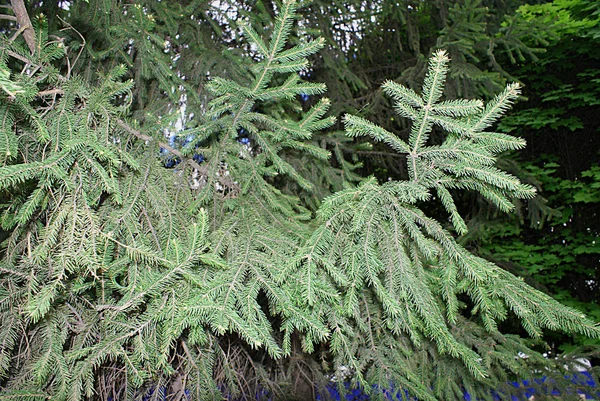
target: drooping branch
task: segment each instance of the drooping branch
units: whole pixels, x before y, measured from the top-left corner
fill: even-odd
[[[20,26],[23,30],[23,36],[32,54],[35,52],[35,35],[28,13],[23,0],[11,0],[11,5],[17,21]]]

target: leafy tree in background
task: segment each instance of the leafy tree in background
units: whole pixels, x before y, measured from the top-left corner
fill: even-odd
[[[424,400],[461,398],[463,390],[487,400],[491,389],[545,366],[561,385],[562,368],[530,349],[528,340],[498,331],[498,324],[512,314],[534,338],[547,328],[599,337],[595,323],[457,244],[451,232],[424,211],[436,200],[458,234],[468,230],[453,194],[474,191],[504,212],[513,209],[513,199],[533,197],[533,188],[494,166],[499,152],[524,147],[521,139],[488,130],[518,96],[518,85],[512,84],[486,104],[479,100],[441,100],[450,64],[446,53],[438,50],[430,59],[420,92],[389,80],[383,87],[398,115],[411,121],[407,138],[356,115],[344,116],[345,135],[361,143],[366,136],[387,146],[405,163],[406,179],[382,180],[358,175],[356,160],[347,159],[339,131],[328,136],[324,131],[334,124],[328,99],[313,100],[327,88],[302,78],[313,78],[308,58],[324,48],[326,41],[315,36],[293,2],[246,4],[85,2],[40,5],[48,17],[28,11],[16,0],[4,20],[0,65],[1,96],[0,179],[3,237],[0,270],[0,397],[26,399],[159,399],[166,390],[172,398],[214,399],[256,395],[260,390],[275,398],[309,399],[323,374],[349,366],[355,384],[391,389],[406,398],[405,390]],[[527,360],[514,357],[522,352],[530,356]]]
[[[547,50],[535,63],[520,63],[507,69],[525,84],[529,100],[518,105],[515,112],[503,119],[498,128],[505,133],[518,132],[529,142],[528,148],[517,157],[531,177],[547,201],[539,199],[524,206],[519,215],[508,218],[504,216],[494,222],[487,218],[483,224],[473,220],[473,227],[479,227],[470,233],[480,253],[506,266],[564,303],[578,308],[596,320],[600,317],[598,292],[600,247],[598,237],[600,199],[598,193],[600,179],[598,167],[599,150],[597,117],[600,94],[600,61],[595,50],[599,46],[600,8],[596,2],[586,1],[556,1],[551,3],[522,6],[519,11],[523,18],[546,25]],[[578,337],[572,338],[549,335],[548,340],[564,350],[583,344],[598,344],[594,340]]]

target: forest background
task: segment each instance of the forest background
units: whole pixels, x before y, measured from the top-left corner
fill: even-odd
[[[496,165],[539,190],[534,198],[514,201],[514,212],[505,213],[476,192],[452,191],[456,207],[469,231],[455,237],[464,248],[525,279],[528,284],[585,313],[594,322],[600,321],[600,246],[598,242],[600,199],[599,135],[600,73],[600,4],[590,0],[557,0],[550,2],[494,1],[300,1],[285,48],[323,38],[318,52],[303,48],[301,56],[309,58],[298,74],[307,84],[297,84],[294,95],[271,101],[276,92],[263,95],[262,103],[250,111],[272,116],[261,121],[275,131],[276,120],[307,118],[314,112],[312,145],[272,148],[286,157],[270,156],[262,174],[277,193],[266,188],[253,202],[273,202],[264,210],[275,210],[283,216],[314,215],[327,197],[372,176],[381,183],[409,178],[405,155],[391,151],[385,143],[344,135],[344,114],[355,114],[407,139],[411,126],[394,112],[394,103],[380,87],[388,79],[419,92],[427,73],[428,59],[436,49],[445,49],[451,59],[444,94],[448,98],[492,100],[510,82],[522,83],[522,96],[495,128],[497,132],[516,135],[528,141],[525,149],[501,153]],[[252,63],[260,63],[260,41],[248,41],[240,26],[248,19],[255,32],[270,34],[284,5],[267,1],[160,2],[91,0],[29,2],[26,7],[36,34],[30,42],[31,29],[19,29],[16,1],[2,9],[0,24],[2,38],[3,132],[31,131],[44,137],[63,130],[62,95],[73,93],[67,114],[95,107],[92,127],[116,127],[141,143],[158,142],[160,151],[136,154],[139,159],[154,157],[162,170],[165,193],[183,184],[203,188],[205,176],[218,175],[211,193],[177,194],[177,201],[163,199],[160,191],[143,195],[156,206],[147,213],[174,226],[188,219],[182,211],[192,204],[201,216],[199,233],[153,234],[172,256],[190,251],[190,262],[217,267],[238,263],[231,250],[239,245],[239,253],[255,251],[249,240],[226,219],[237,204],[202,200],[202,196],[230,199],[246,190],[232,176],[245,167],[205,161],[216,156],[202,130],[204,119],[219,121],[228,104],[210,103],[230,90],[226,82],[209,88],[216,76],[243,84],[253,81]],[[71,334],[51,332],[62,323],[40,324],[54,308],[72,309],[66,321],[79,320],[82,326],[97,324],[105,310],[129,313],[154,296],[155,289],[140,287],[144,295],[117,297],[93,308],[99,315],[87,316],[58,287],[80,294],[97,289],[87,280],[62,282],[82,269],[98,279],[104,271],[89,272],[90,259],[72,262],[59,279],[54,273],[29,282],[24,272],[37,270],[29,265],[18,271],[17,254],[31,252],[26,242],[40,236],[32,261],[63,260],[64,254],[51,248],[75,249],[73,244],[60,244],[67,225],[48,238],[30,222],[56,219],[51,209],[62,190],[50,191],[62,175],[30,173],[10,179],[9,168],[25,162],[42,163],[33,155],[45,152],[30,143],[16,145],[5,133],[0,149],[5,176],[1,178],[3,282],[0,383],[10,388],[17,374],[34,375],[40,385],[26,394],[33,399],[45,398],[40,392],[78,391],[82,394],[136,394],[136,387],[151,380],[164,380],[173,390],[183,386],[152,372],[127,372],[127,379],[115,379],[105,368],[121,354],[106,351],[91,362],[89,347],[67,355],[65,361],[35,358],[32,369],[12,351],[24,332],[63,346]],[[201,344],[221,341],[220,348],[237,351],[212,358],[210,371],[233,392],[256,392],[271,385],[272,391],[300,392],[303,385],[319,381],[316,371],[335,372],[336,361],[329,360],[314,326],[297,324],[309,332],[308,339],[289,337],[291,354],[303,362],[284,362],[274,379],[269,363],[253,380],[240,380],[260,359],[279,358],[276,344],[267,344],[263,354],[256,338],[269,342],[266,335],[209,322],[221,340],[191,330],[184,335]],[[83,152],[102,184],[85,195],[86,202],[98,205],[119,193],[112,180],[123,164],[136,171],[140,166],[124,154],[103,155],[101,147]],[[593,352],[599,344],[597,339],[545,330],[541,333],[545,343],[532,346],[541,353]],[[267,144],[248,126],[234,124],[235,153],[249,151],[253,157],[266,154]],[[59,373],[49,366],[68,366],[68,359],[90,362],[89,372],[81,364],[81,384],[60,391]],[[15,288],[24,288],[29,321],[25,325],[9,313],[18,296]],[[428,202],[420,206],[425,213],[451,228],[446,206]],[[510,316],[499,324],[502,332],[525,336],[532,331]],[[263,310],[274,295],[258,287],[239,292],[255,299]],[[142,245],[126,256],[135,263],[159,264]],[[198,235],[204,251],[217,242],[216,248],[198,256],[185,246]],[[167,374],[181,371],[171,352],[170,360],[157,362]],[[134,244],[138,232],[153,229],[131,223],[127,228]],[[136,192],[124,192],[119,205],[137,204]],[[74,228],[81,244],[95,234]],[[247,211],[235,215],[235,219],[265,219]],[[122,189],[142,185],[133,179],[119,183]],[[332,154],[326,163],[312,161],[311,156],[321,160],[323,150]],[[283,235],[280,247],[298,247]],[[433,130],[432,143],[442,143],[442,134]],[[189,351],[172,343],[176,354]],[[117,232],[117,228],[101,227],[103,233]],[[186,167],[197,171],[190,181]],[[129,390],[112,383],[131,383]],[[262,247],[256,259],[268,252]]]

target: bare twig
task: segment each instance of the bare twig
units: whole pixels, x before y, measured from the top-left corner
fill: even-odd
[[[17,18],[14,16],[4,14],[0,14],[0,19],[8,20],[13,21],[17,21]]]
[[[6,53],[12,57],[13,57],[23,62],[28,65],[33,65],[32,61],[20,55],[19,54],[9,50],[6,50]]]
[[[183,153],[164,142],[158,142],[158,145],[178,157],[185,162],[195,169],[199,171],[203,171],[206,169],[192,159],[186,157]],[[146,135],[130,126],[124,121],[120,119],[117,119],[117,124],[123,129],[137,138],[144,141],[149,142],[153,142],[154,138],[150,136]],[[37,96],[44,96],[55,95],[64,93],[62,89],[51,89],[47,90],[38,92]]]
[[[71,64],[69,59],[67,58],[69,62],[69,69],[66,76],[70,76],[71,72],[71,70],[73,67],[77,62],[86,46],[86,41],[83,35],[70,24],[62,19],[63,18],[58,17],[61,22],[66,25],[66,28],[62,29],[61,31],[67,30],[68,29],[72,30],[81,38],[82,42],[82,44],[76,57],[72,64]]]
[[[391,152],[379,151],[357,151],[354,153],[358,154],[362,154],[374,156],[379,156],[390,157],[399,158],[401,157],[405,158],[406,156],[405,155]]]
[[[20,26],[23,31],[23,36],[32,54],[35,53],[35,34],[26,8],[23,0],[11,0],[11,3],[14,14],[15,12],[16,19]]]
[[[18,30],[8,39],[9,43],[11,43],[15,41],[19,35],[20,35],[28,28],[26,27],[20,26]]]
[[[38,92],[37,96],[41,97],[44,96],[62,94],[64,94],[64,91],[61,89],[50,89],[52,90],[47,90]]]
[[[195,169],[202,172],[206,170],[206,168],[201,166],[191,158],[185,156],[183,153],[164,142],[158,142],[158,145],[178,157],[185,162]],[[144,141],[149,142],[153,142],[154,138],[150,136],[146,135],[130,126],[124,121],[120,119],[117,119],[117,124],[123,129],[137,138]],[[52,89],[38,92],[37,96],[41,97],[46,96],[55,95],[64,93],[63,89]]]

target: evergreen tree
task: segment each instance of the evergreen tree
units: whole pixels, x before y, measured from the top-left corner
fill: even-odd
[[[412,121],[408,141],[359,116],[343,117],[347,138],[367,137],[386,144],[407,162],[408,179],[381,183],[372,177],[358,177],[355,166],[329,142],[324,131],[334,123],[326,97],[303,109],[298,98],[323,94],[325,85],[304,80],[309,57],[323,48],[325,40],[292,34],[299,6],[292,0],[278,4],[268,35],[259,34],[254,21],[242,20],[229,44],[241,46],[246,57],[223,56],[204,62],[237,65],[236,71],[219,78],[214,70],[187,79],[171,50],[189,51],[190,36],[158,37],[162,23],[174,33],[186,17],[207,5],[198,2],[169,9],[170,2],[119,7],[108,2],[73,5],[97,11],[99,29],[79,48],[73,26],[64,35],[50,35],[45,16],[36,16],[30,26],[22,1],[14,0],[12,24],[2,35],[1,62],[0,192],[3,238],[0,268],[0,399],[160,399],[167,391],[172,398],[213,399],[253,396],[263,388],[273,399],[308,398],[319,376],[348,366],[353,380],[383,399],[383,387],[406,398],[406,391],[422,400],[460,399],[463,389],[486,400],[492,397],[489,389],[545,366],[560,381],[564,374],[527,346],[527,340],[498,331],[498,323],[514,314],[530,335],[538,338],[545,328],[599,337],[600,330],[579,312],[562,305],[458,245],[451,233],[422,210],[425,202],[440,201],[457,233],[467,231],[452,194],[475,190],[503,211],[512,209],[512,199],[532,197],[533,189],[494,165],[499,152],[524,146],[519,138],[487,131],[519,95],[519,86],[513,83],[486,105],[480,100],[441,100],[449,64],[448,54],[440,50],[431,57],[421,94],[390,80],[383,87],[399,116]],[[434,129],[446,132],[441,144],[433,145],[429,139]],[[102,52],[93,46],[105,38],[114,46]],[[310,375],[302,394],[300,375]],[[335,154],[335,167],[329,165],[330,149]],[[126,30],[108,29],[114,21]],[[514,359],[520,351],[530,359]]]

